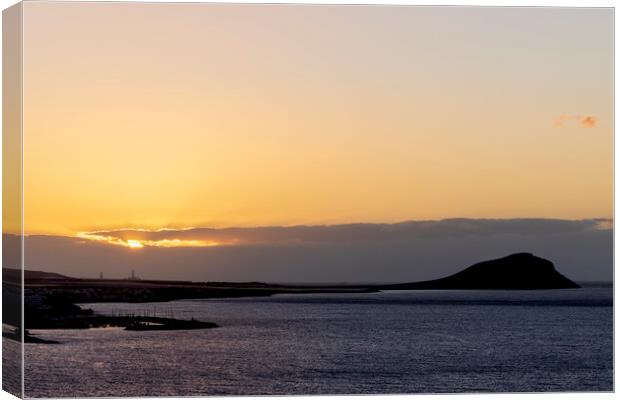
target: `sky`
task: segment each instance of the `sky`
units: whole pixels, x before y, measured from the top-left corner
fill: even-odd
[[[449,218],[492,219],[545,218],[565,221],[612,218],[613,12],[607,9],[430,7],[29,2],[24,4],[24,53],[23,88],[25,233],[33,235],[61,236],[142,253],[154,247],[241,248],[245,235],[216,239],[183,237],[190,228],[277,227],[442,220]],[[145,231],[168,232],[156,240],[142,238]],[[122,230],[125,236],[97,234]]]

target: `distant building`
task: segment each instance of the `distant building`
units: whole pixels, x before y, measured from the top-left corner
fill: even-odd
[[[132,268],[131,275],[127,280],[133,280],[131,281],[140,280],[140,278],[139,277],[135,275],[135,271]]]

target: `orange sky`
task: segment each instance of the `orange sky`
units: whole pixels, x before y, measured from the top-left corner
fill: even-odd
[[[284,225],[465,217],[545,217],[574,219],[612,216],[612,11],[608,9],[528,9],[179,4],[53,3],[24,4],[24,188],[26,233],[75,234],[84,231],[132,227],[151,229],[166,227]]]

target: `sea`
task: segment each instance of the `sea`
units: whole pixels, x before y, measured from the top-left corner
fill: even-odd
[[[32,334],[59,344],[25,344],[25,396],[30,397],[70,397],[355,394],[527,392],[613,391],[613,289],[608,286],[576,289],[524,291],[395,291],[355,294],[283,294],[267,297],[224,299],[183,300],[164,303],[110,303],[81,305],[103,314],[141,314],[212,321],[220,326],[213,329],[181,331],[128,331],[118,328],[101,328],[85,330],[32,330]]]

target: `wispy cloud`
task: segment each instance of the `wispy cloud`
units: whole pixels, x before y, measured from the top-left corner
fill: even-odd
[[[553,126],[560,128],[566,126],[570,124],[575,124],[579,127],[586,128],[593,128],[597,126],[598,121],[597,117],[590,115],[560,115],[554,119]]]
[[[122,246],[134,249],[139,249],[145,247],[208,247],[232,244],[232,242],[216,241],[212,240],[185,238],[180,238],[176,237],[175,233],[180,233],[188,229],[182,229],[177,231],[166,229],[151,231],[139,229],[133,230],[123,230],[108,232],[81,232],[77,234],[78,237],[87,240]],[[168,232],[170,237],[150,239],[148,234],[161,232]],[[129,235],[125,234],[129,231]]]
[[[596,126],[597,122],[597,121],[596,117],[592,116],[585,116],[580,119],[579,122],[582,127],[588,128],[592,128]]]

